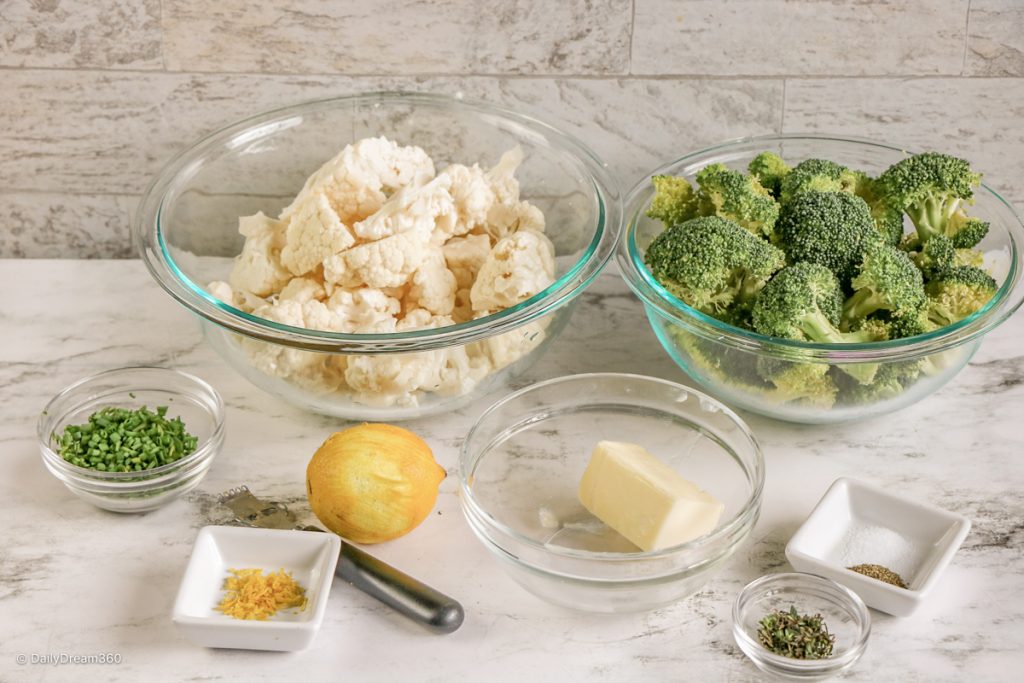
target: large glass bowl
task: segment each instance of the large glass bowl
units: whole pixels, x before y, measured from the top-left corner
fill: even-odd
[[[665,380],[629,374],[604,373],[567,376],[532,385],[497,402],[481,416],[464,441],[459,464],[460,502],[471,529],[515,581],[539,597],[557,605],[590,612],[616,613],[651,610],[691,595],[708,582],[747,539],[759,516],[765,475],[762,451],[742,420],[725,406],[697,391]],[[723,503],[724,511],[716,529],[696,539],[661,550],[643,552],[588,512],[578,500],[578,487],[596,443],[603,440],[637,443]]]
[[[568,322],[575,300],[611,257],[621,220],[618,190],[603,163],[580,142],[540,121],[496,107],[440,96],[400,93],[375,93],[303,103],[260,114],[229,126],[193,144],[167,164],[147,190],[133,227],[140,254],[155,279],[172,297],[199,316],[207,340],[225,360],[257,386],[305,409],[351,419],[385,420],[409,419],[454,408],[503,384],[534,362]],[[516,306],[477,320],[441,328],[385,334],[345,334],[304,329],[261,319],[223,302],[207,291],[208,282],[227,279],[233,257],[239,254],[244,240],[238,233],[238,217],[261,212],[276,217],[302,187],[306,178],[347,144],[369,136],[385,136],[401,144],[420,145],[433,159],[438,171],[451,163],[494,165],[504,151],[519,145],[525,156],[517,174],[522,196],[543,211],[556,254],[555,283]],[[487,345],[494,369],[490,374],[409,395],[349,391],[341,377],[352,358],[375,356],[377,365],[396,375],[419,362],[433,362],[438,354],[471,344]]]
[[[644,254],[652,239],[664,229],[662,223],[645,215],[654,195],[650,175],[681,175],[692,181],[699,170],[716,162],[744,172],[751,158],[770,149],[792,164],[810,157],[825,158],[874,175],[910,154],[901,148],[873,142],[814,135],[777,135],[737,140],[696,152],[653,171],[630,191],[624,212],[625,227],[616,257],[625,281],[643,303],[650,323],[665,351],[694,381],[728,404],[782,420],[804,423],[835,423],[895,411],[918,401],[939,389],[963,368],[980,345],[982,337],[1008,318],[1021,304],[1024,294],[1024,225],[1007,202],[985,184],[976,191],[971,214],[991,223],[990,232],[979,246],[1000,288],[984,309],[954,325],[921,336],[875,343],[853,344],[820,344],[767,337],[720,321],[695,310],[663,288],[644,265]],[[759,364],[794,363],[827,364],[840,387],[834,404],[784,400],[758,373]],[[879,377],[899,375],[899,388],[880,389],[880,385],[864,387],[846,379],[842,366],[877,364]]]

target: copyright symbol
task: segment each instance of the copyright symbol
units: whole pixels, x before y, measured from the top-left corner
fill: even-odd
[[[24,665],[26,664],[28,659],[26,655],[24,654],[18,654],[16,657],[16,661],[18,665]]]

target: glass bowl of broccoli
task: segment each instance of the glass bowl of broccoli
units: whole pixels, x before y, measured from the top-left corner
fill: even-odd
[[[800,423],[842,422],[892,412],[925,398],[949,381],[968,363],[984,335],[1006,320],[1024,301],[1024,225],[1009,204],[988,186],[966,160],[938,152],[913,154],[899,147],[861,140],[806,134],[745,138],[699,151],[659,168],[636,185],[628,196],[617,259],[625,281],[645,306],[648,319],[664,349],[694,381],[727,403],[770,417]]]

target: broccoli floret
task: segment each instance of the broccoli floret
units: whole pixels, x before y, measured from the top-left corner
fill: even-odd
[[[933,235],[942,234],[951,238],[957,247],[972,247],[984,236],[987,226],[984,222],[968,218],[963,212],[963,204],[973,202],[973,190],[980,182],[981,175],[972,171],[968,161],[944,154],[930,152],[908,157],[893,165],[878,177],[880,188],[890,202],[906,213],[914,224],[921,242],[926,243]]]
[[[868,206],[877,230],[885,242],[894,246],[899,244],[904,234],[903,212],[887,198],[877,180],[870,177],[860,172],[854,172],[857,182],[854,188],[854,193],[863,199]]]
[[[697,204],[697,194],[692,185],[685,178],[662,175],[651,177],[656,193],[647,212],[647,216],[662,221],[667,227],[681,223],[698,215]]]
[[[872,382],[868,384],[848,382],[841,387],[844,403],[859,404],[879,402],[897,397],[921,374],[921,361],[908,361],[906,362],[889,362],[881,364]]]
[[[779,197],[782,179],[792,170],[781,157],[771,151],[766,151],[757,155],[748,165],[748,172],[758,180],[761,185],[775,197]]]
[[[857,186],[860,179],[856,173],[845,167],[832,161],[811,158],[803,161],[798,164],[781,179],[779,197],[782,204],[786,205],[801,193],[812,191],[823,192],[845,192],[852,193]]]
[[[778,226],[779,244],[792,262],[807,261],[825,266],[838,277],[842,286],[846,287],[854,276],[868,242],[879,241],[867,204],[857,196],[845,193],[808,191],[798,195],[783,209]]]
[[[924,283],[921,272],[907,254],[892,246],[879,242],[871,242],[866,249],[856,277],[851,282],[854,292],[843,305],[842,320],[844,329],[849,329],[852,322],[866,317],[880,310],[889,311],[891,316],[897,317],[919,311],[925,301]]]
[[[988,234],[990,223],[968,216],[961,210],[957,210],[950,219],[947,234],[951,234],[951,240],[956,248],[971,248],[977,245]]]
[[[939,328],[929,319],[927,302],[917,310],[906,312],[899,316],[888,317],[886,324],[891,339],[897,339],[911,337],[931,332]]]
[[[797,263],[782,270],[764,287],[755,300],[752,310],[752,323],[757,332],[771,336],[822,343],[857,343],[875,341],[869,331],[842,333],[838,328],[842,298],[838,280],[830,270],[820,265],[811,263]],[[864,383],[870,382],[877,368],[877,364],[844,364],[838,368]]]
[[[984,268],[984,254],[978,250],[967,248],[959,248],[955,250],[952,266],[969,266],[977,268]]]
[[[939,326],[951,325],[981,310],[996,293],[998,285],[990,275],[981,269],[968,266],[957,266],[941,273],[928,282],[926,289],[928,296],[928,316],[931,322]]]
[[[768,356],[761,356],[758,360],[758,371],[761,376],[772,383],[776,389],[770,396],[783,402],[793,402],[825,408],[831,408],[835,403],[838,387],[828,372],[830,367],[827,363],[796,362],[773,358]]]
[[[701,215],[715,215],[732,220],[755,235],[769,237],[773,234],[780,208],[771,195],[755,178],[730,169],[721,164],[711,164],[697,173],[696,178],[699,188],[699,210]]]
[[[943,235],[935,235],[922,246],[920,251],[914,252],[910,255],[913,261],[921,271],[930,277],[934,274],[947,270],[953,266],[956,256],[956,250],[951,239]]]
[[[774,273],[784,265],[784,256],[782,252],[733,222],[719,217],[710,216],[697,218],[669,227],[655,238],[646,251],[645,260],[653,275],[666,289],[692,307],[713,316],[723,316],[732,306],[749,302]]]
[[[670,333],[686,356],[684,363],[689,371],[698,376],[702,376],[722,383],[735,385],[745,390],[761,391],[769,387],[757,372],[757,357],[751,353],[724,345],[715,340],[711,340],[677,327],[671,327]]]

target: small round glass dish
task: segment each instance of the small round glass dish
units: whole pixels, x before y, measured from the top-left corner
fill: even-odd
[[[130,513],[147,512],[162,506],[195,487],[206,474],[224,439],[224,408],[221,398],[210,385],[193,375],[159,367],[132,367],[103,372],[76,382],[58,394],[47,404],[38,421],[37,434],[43,461],[49,471],[70,490],[84,500],[100,508],[116,512]],[[68,425],[84,424],[94,412],[107,407],[137,409],[145,406],[154,411],[158,406],[168,406],[168,418],[180,417],[187,431],[198,438],[197,447],[192,453],[176,461],[152,469],[135,472],[106,472],[78,466],[67,461],[58,453],[60,436]]]
[[[738,416],[720,403],[692,389],[668,381],[635,375],[607,373],[568,376],[535,384],[501,399],[481,416],[463,443],[459,466],[461,506],[472,530],[518,584],[550,603],[585,611],[611,613],[646,611],[677,601],[699,590],[743,544],[759,516],[764,478],[764,460],[756,440]],[[579,485],[596,443],[603,440],[637,443],[725,505],[717,527],[698,539],[660,550],[643,552],[588,512],[578,500]]]
[[[820,680],[840,674],[853,666],[866,649],[871,627],[869,611],[863,601],[852,591],[829,579],[805,573],[780,573],[762,577],[748,584],[739,594],[733,608],[733,635],[739,647],[761,671],[789,680]],[[767,613],[778,611],[787,611],[793,606],[800,614],[813,615],[820,614],[829,630],[835,637],[833,656],[824,659],[796,659],[772,653],[761,644],[758,637],[759,623]]]

